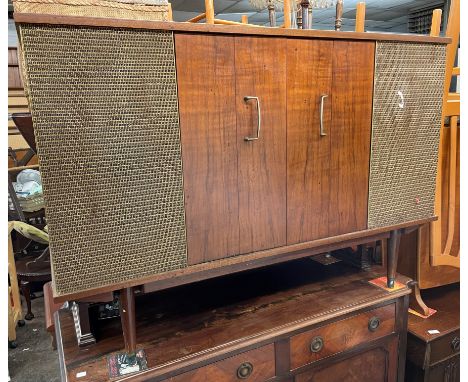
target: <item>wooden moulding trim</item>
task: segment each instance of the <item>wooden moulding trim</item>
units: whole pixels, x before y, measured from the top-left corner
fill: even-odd
[[[308,38],[338,39],[357,40],[402,41],[411,42],[428,43],[449,44],[452,39],[443,37],[433,37],[426,35],[385,33],[355,32],[342,32],[330,31],[277,28],[243,25],[222,25],[201,23],[203,24],[183,22],[170,22],[135,20],[90,17],[64,16],[45,14],[22,13],[13,15],[16,23],[50,24],[57,25],[72,25],[102,27],[113,27],[137,29],[148,29],[187,32],[246,35],[284,36],[285,37]]]
[[[103,293],[145,284],[144,291],[148,293],[211,278],[292,260],[314,255],[351,246],[384,239],[389,237],[389,232],[392,230],[421,225],[437,219],[437,217],[432,217],[415,221],[407,222],[387,227],[383,227],[354,232],[332,237],[260,251],[194,265],[177,270],[149,276],[134,280],[113,284],[69,294],[57,295],[54,288],[54,302],[57,303],[84,298]]]
[[[184,358],[179,358],[178,360],[157,366],[140,373],[131,379],[132,382],[146,381],[150,378],[157,378],[163,376],[165,378],[207,365],[214,362],[245,351],[275,342],[283,336],[287,336],[289,338],[298,332],[309,330],[309,327],[324,322],[323,317],[327,317],[326,321],[328,325],[335,318],[346,318],[354,313],[370,307],[374,307],[383,305],[387,302],[400,298],[411,293],[411,289],[404,288],[392,293],[384,292],[386,295],[377,298],[373,297],[368,299],[352,303],[347,307],[325,312],[290,323],[247,337],[242,338],[210,349],[192,354]],[[130,379],[123,378],[122,382]],[[395,326],[394,333],[397,331]],[[196,358],[196,364],[193,363]]]

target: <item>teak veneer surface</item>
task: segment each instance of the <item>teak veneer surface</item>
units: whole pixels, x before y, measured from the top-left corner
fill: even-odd
[[[240,253],[248,253],[286,245],[286,123],[286,42],[279,38],[266,39],[262,37],[235,37],[236,89],[236,100],[238,115],[238,156],[240,246]],[[260,103],[262,126],[259,140],[246,142],[243,137],[256,137],[257,113],[255,102],[243,100],[244,96],[258,96]]]
[[[365,307],[388,302],[411,292],[407,287],[391,293],[368,283],[368,280],[384,275],[382,268],[376,268],[369,272],[358,271],[340,263],[325,267],[306,259],[300,260],[263,269],[206,281],[139,297],[136,301],[137,327],[137,348],[146,349],[149,370],[146,374],[170,376],[170,372],[185,366],[184,371],[188,371],[190,366],[201,366],[229,356],[234,352],[247,351],[252,347],[262,346],[272,342],[280,336],[293,334],[310,325],[339,316],[343,317]],[[69,311],[60,311],[58,316],[61,329],[64,357],[69,381],[107,381],[106,354],[124,349],[119,320],[110,320],[101,324],[96,333],[98,344],[84,349],[77,348],[73,320]],[[76,379],[76,372],[87,371],[87,379]],[[410,279],[400,276],[399,281],[405,283]]]
[[[237,151],[236,110],[234,46],[231,36],[210,36],[209,35],[176,35],[175,41],[180,122],[183,162],[188,261],[191,265],[234,255],[239,253],[239,214],[237,168],[238,164]]]
[[[348,39],[353,40],[363,40],[400,41],[447,44],[451,42],[451,38],[439,37],[433,37],[425,35],[384,33],[356,32],[343,32],[316,30],[308,30],[263,27],[220,25],[200,23],[176,22],[159,22],[122,19],[116,19],[92,17],[83,17],[61,16],[46,14],[20,14],[14,13],[14,22],[21,23],[96,26],[119,27],[137,29],[151,29],[168,30],[182,32],[193,32],[227,34],[250,35],[280,36],[302,38]]]

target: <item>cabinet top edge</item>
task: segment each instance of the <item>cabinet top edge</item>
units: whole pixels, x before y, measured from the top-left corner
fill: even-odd
[[[449,44],[452,38],[442,37],[432,37],[427,35],[407,34],[400,34],[380,32],[342,32],[322,30],[308,30],[247,26],[209,24],[201,23],[152,21],[124,19],[70,16],[63,16],[48,14],[26,13],[14,13],[14,19],[16,23],[86,26],[157,30],[162,30],[178,32],[187,32],[240,35],[253,35],[275,37],[306,38],[331,39],[385,41],[394,41],[428,43],[437,44]]]

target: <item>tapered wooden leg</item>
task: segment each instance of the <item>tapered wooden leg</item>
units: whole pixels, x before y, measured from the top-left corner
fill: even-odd
[[[125,288],[120,291],[120,307],[121,321],[125,344],[125,350],[128,356],[129,361],[136,360],[136,331],[135,308],[135,303],[134,288]]]
[[[390,234],[390,238],[388,239],[387,252],[387,284],[388,288],[393,288],[395,283],[397,265],[398,261],[398,253],[400,241],[401,234],[400,230],[393,230]]]

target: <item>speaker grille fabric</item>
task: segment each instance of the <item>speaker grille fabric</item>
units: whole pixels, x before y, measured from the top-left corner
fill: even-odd
[[[434,199],[443,93],[445,68],[445,45],[390,42],[376,42],[376,51],[372,137],[370,167],[368,216],[368,227],[373,228],[431,217],[434,215]]]
[[[49,230],[55,295],[74,293],[183,267],[187,265],[181,152],[173,37],[172,32],[22,24],[20,34],[41,171]]]

